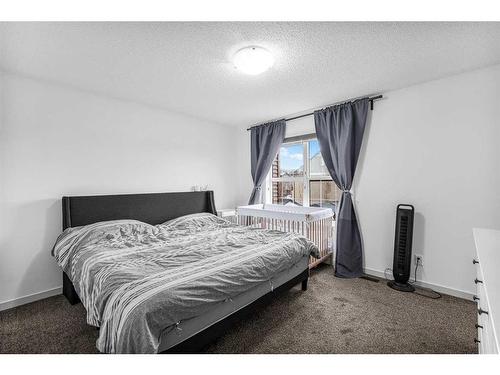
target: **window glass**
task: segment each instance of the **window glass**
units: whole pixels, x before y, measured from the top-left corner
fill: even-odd
[[[320,207],[330,208],[335,211],[341,196],[340,191],[332,180],[321,156],[317,139],[307,140],[282,145],[279,152],[272,165],[271,182],[271,191],[267,198],[271,197],[271,202],[275,204]]]
[[[304,206],[304,186],[302,181],[281,181],[279,182],[273,182],[273,190],[272,195],[274,204]]]
[[[340,199],[340,192],[334,182],[330,180],[309,180],[309,205],[312,207],[321,207],[330,208],[335,211],[338,203]]]
[[[279,177],[295,177],[304,175],[304,149],[302,143],[295,143],[291,144],[285,144],[280,148],[278,162],[278,167]]]
[[[321,154],[318,141],[317,139],[309,141],[309,173],[311,178],[315,177],[324,176],[329,176],[329,173],[327,169]]]

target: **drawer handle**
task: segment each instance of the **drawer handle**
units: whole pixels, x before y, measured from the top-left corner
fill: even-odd
[[[474,259],[473,259],[472,263],[474,264],[478,264],[480,262],[478,261]]]
[[[488,311],[482,310],[480,307],[478,310],[478,314],[481,315],[484,313],[484,314],[488,315]]]
[[[483,326],[476,323],[475,326],[476,329],[480,328],[483,329]]]
[[[479,301],[481,299],[475,295],[473,297],[474,302],[475,301]]]
[[[480,343],[481,341],[476,338],[474,338],[474,342],[476,343]]]
[[[484,282],[476,278],[475,281],[474,279],[475,284],[482,283]]]

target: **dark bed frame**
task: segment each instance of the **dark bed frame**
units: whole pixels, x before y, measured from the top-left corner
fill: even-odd
[[[62,211],[63,229],[91,224],[102,221],[125,219],[134,219],[154,225],[185,215],[190,214],[207,212],[216,215],[213,192],[209,191],[185,192],[138,194],[62,197]],[[302,282],[302,290],[306,291],[309,274],[308,266],[303,272],[251,303],[234,312],[225,318],[217,322],[166,351],[168,353],[195,353],[211,342],[225,333],[232,325],[273,299],[276,295],[289,289]],[[63,294],[72,305],[81,302],[69,277],[63,271]]]

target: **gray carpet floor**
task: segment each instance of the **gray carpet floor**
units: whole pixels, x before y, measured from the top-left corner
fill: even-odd
[[[384,281],[377,283],[362,279],[336,279],[330,266],[322,266],[312,272],[308,291],[302,292],[298,286],[283,294],[253,316],[240,322],[228,333],[207,347],[203,352],[214,353],[477,353],[477,347],[473,341],[476,334],[474,326],[476,317],[475,303],[446,295],[436,301],[414,294],[397,292],[387,287]],[[81,304],[71,306],[61,295],[0,312],[0,353],[96,353],[95,342],[98,335],[98,330],[85,324],[85,310]]]

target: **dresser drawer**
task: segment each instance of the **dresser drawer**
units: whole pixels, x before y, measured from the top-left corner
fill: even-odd
[[[499,349],[498,340],[496,336],[500,327],[500,294],[497,292],[500,288],[500,274],[498,270],[500,266],[500,231],[480,228],[474,228],[473,231],[476,248],[475,258],[472,263],[475,268],[475,291],[476,295],[474,298],[477,304],[477,317],[479,349],[479,353],[489,354],[498,353]]]
[[[484,354],[488,352],[485,349],[485,344],[486,346],[484,332],[484,328],[483,324],[479,323],[478,324],[477,333],[477,337],[478,353],[480,354]]]
[[[492,354],[497,353],[497,349],[494,337],[493,329],[490,318],[488,314],[482,313],[484,314],[478,314],[478,330],[479,350],[479,354]],[[481,306],[477,308],[482,308]]]
[[[488,345],[488,335],[491,329],[490,328],[489,323],[487,317],[484,316],[484,314],[480,315],[478,313],[477,318],[477,338],[479,342],[478,345],[478,350],[479,354],[483,354],[488,353],[487,349]]]
[[[475,296],[478,298],[475,298],[476,303],[480,304],[483,303],[487,303],[486,298],[484,283],[480,283],[481,279],[480,279],[476,277],[474,281],[475,285]]]
[[[497,347],[494,338],[494,334],[490,315],[488,299],[484,283],[482,279],[482,273],[480,265],[476,264],[477,271],[475,280],[476,292],[475,298],[477,307],[477,315],[478,335],[477,335],[479,354],[486,354],[497,353]]]
[[[479,262],[477,256],[476,257],[472,259],[472,263],[474,268],[475,268],[476,274],[475,272],[476,277],[479,277],[481,272]]]

